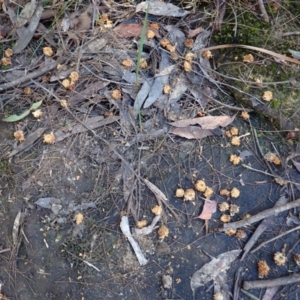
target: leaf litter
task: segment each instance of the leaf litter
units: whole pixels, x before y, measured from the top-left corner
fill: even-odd
[[[109,124],[121,124],[121,129],[115,130],[112,135],[116,137],[115,143],[119,140],[125,145],[122,154],[137,142],[148,141],[167,134],[166,128],[154,128],[148,124],[157,122],[156,116],[140,123],[143,132],[132,133],[132,129],[136,127],[136,117],[140,114],[146,119],[155,109],[164,110],[164,116],[171,128],[168,132],[188,139],[200,139],[210,136],[223,136],[222,129],[232,123],[237,115],[230,117],[227,111],[222,115],[206,115],[214,104],[213,99],[217,89],[209,60],[212,58],[210,50],[190,60],[184,59],[189,62],[188,75],[183,71],[178,59],[184,57],[185,47],[200,53],[207,45],[211,32],[197,25],[192,28],[179,29],[176,25],[160,25],[159,29],[152,28],[154,35],[146,38],[142,48],[141,59],[147,58],[147,64],[141,72],[134,72],[134,66],[140,63],[132,53],[123,50],[130,44],[123,38],[145,38],[142,33],[143,23],[129,25],[124,22],[113,28],[115,45],[121,41],[123,49],[113,49],[110,43],[112,35],[103,34],[103,36],[82,47],[78,53],[81,58],[75,59],[76,70],[84,69],[86,73],[81,73],[78,80],[71,80],[69,76],[74,68],[61,61],[63,67],[61,71],[52,72],[50,82],[61,83],[70,99],[61,98],[67,105],[58,108],[72,109],[85,114],[84,121],[78,123],[77,117],[73,115],[76,122],[68,120],[64,128],[55,129],[54,136],[57,143],[83,132],[90,132],[102,126],[104,132]],[[95,34],[113,26],[109,15],[102,14],[98,21],[92,25],[95,16],[91,19],[92,6],[88,6],[84,11],[67,14],[56,24],[56,28],[60,28],[67,38],[66,47],[69,43],[79,47],[81,40],[80,32],[93,29]],[[8,14],[20,37],[14,48],[14,54],[19,53],[29,44],[43,16],[42,9],[33,0],[23,8],[17,19],[13,10],[4,4],[4,11]],[[225,286],[226,277],[224,272],[237,257],[240,250],[233,250],[220,255],[194,274],[190,283],[194,294],[197,288],[213,280],[215,284],[215,295],[220,292],[218,286]],[[72,200],[67,206],[61,199],[53,197],[38,198],[35,204],[46,209],[50,209],[56,218],[62,224],[66,221],[65,216],[73,214],[74,225],[73,236],[81,235],[84,229],[85,215],[79,211],[97,207],[94,202],[88,202],[77,205]],[[175,217],[175,211],[162,191],[148,180],[138,176],[124,158],[123,165],[127,171],[123,173],[123,191],[125,200],[133,215],[138,211],[131,202],[135,189],[135,184],[139,181],[147,185],[154,194],[159,206]],[[159,1],[138,3],[135,12],[146,12],[154,16],[187,17],[191,12],[180,8],[172,4]],[[20,135],[18,140],[23,142],[10,153],[11,157],[29,148],[42,136],[46,128],[40,128],[25,138]],[[121,219],[121,229],[132,245],[141,265],[147,264],[147,260],[134,241],[134,236],[130,231],[128,218],[124,215]],[[186,95],[191,96],[202,110],[202,116],[197,118],[194,110],[191,117],[185,117],[186,105],[182,100]],[[135,234],[145,235],[153,232],[159,221],[165,222],[167,214],[154,216],[149,226],[134,230]],[[208,221],[213,217],[218,202],[212,200],[204,202],[203,210],[198,218]],[[45,58],[44,65],[53,64],[50,69],[45,68],[43,72],[28,74],[33,78],[44,74],[53,69],[58,65],[54,59]],[[225,7],[220,5],[217,9],[215,28],[221,29]],[[161,224],[157,233],[161,239],[168,238],[170,232],[166,225]],[[195,87],[202,75],[211,83],[210,87],[202,86],[205,93]],[[106,105],[106,110],[104,116],[90,116],[91,107],[102,108]],[[11,116],[8,120],[19,121],[28,117],[31,108],[20,115]],[[0,89],[5,90],[28,80],[23,75],[22,81],[17,80],[10,85],[2,85]],[[249,150],[240,151],[240,157],[244,160],[253,155]],[[83,53],[96,55],[101,50],[101,59],[81,57]],[[43,49],[46,56],[53,57],[56,51],[48,47]],[[262,94],[263,99],[272,100],[271,91],[267,94]],[[137,91],[124,83],[138,84]],[[186,37],[195,39],[187,47]],[[170,113],[172,105],[178,109],[174,115]],[[165,46],[159,41],[164,34]],[[43,83],[48,84],[50,78],[43,78]],[[130,101],[133,102],[133,110],[128,109]],[[84,262],[98,271],[100,270],[86,261]],[[85,82],[79,89],[76,82]],[[140,144],[139,149],[143,150],[148,147]],[[297,163],[293,160],[294,167],[299,171]],[[64,79],[70,81],[68,85],[62,83]],[[121,65],[125,61],[131,61],[128,65]],[[297,53],[292,52],[293,57],[297,59]],[[92,75],[97,76],[95,81],[91,80]],[[130,143],[128,139],[129,135],[133,135]],[[258,218],[253,218],[248,221],[254,222]],[[53,19],[57,11],[51,14]],[[117,110],[120,116],[114,116]],[[58,88],[54,93],[61,93]],[[49,42],[52,46],[57,42]],[[166,85],[170,89],[166,93]],[[94,29],[96,23],[100,26]],[[12,63],[7,60],[7,66]],[[48,101],[50,95],[45,95]],[[104,2],[104,6],[111,6]],[[44,11],[47,15],[51,11]],[[91,60],[91,64],[85,62]],[[75,33],[69,32],[74,29]]]

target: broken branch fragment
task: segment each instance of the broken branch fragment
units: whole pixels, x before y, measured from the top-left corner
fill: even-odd
[[[273,287],[282,285],[286,285],[298,282],[300,281],[300,274],[295,274],[291,276],[282,277],[273,279],[265,280],[264,280],[245,281],[242,287],[246,290],[253,289],[257,289]]]
[[[123,216],[121,220],[120,227],[122,232],[128,240],[132,247],[135,253],[140,264],[141,265],[146,265],[148,261],[147,260],[142,252],[142,251],[139,245],[134,239],[130,231],[128,218],[127,216]]]
[[[242,227],[250,225],[265,218],[282,212],[296,207],[300,206],[300,198],[292,202],[287,203],[287,204],[265,210],[259,213],[258,214],[247,219],[231,223],[225,224],[224,223],[223,228],[220,228],[219,231],[223,232],[229,229],[239,228]]]

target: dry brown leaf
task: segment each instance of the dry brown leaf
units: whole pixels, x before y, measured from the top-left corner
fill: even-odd
[[[183,137],[187,139],[201,139],[210,136],[214,135],[214,134],[211,130],[203,129],[197,126],[187,126],[189,127],[179,128],[175,128],[177,127],[171,128],[170,133],[174,134],[178,136]]]
[[[120,36],[123,37],[127,38],[130,37],[140,37],[142,30],[143,25],[141,24],[121,24],[114,28],[114,32]]]
[[[75,30],[80,31],[85,31],[90,29],[92,21],[92,19],[90,15],[92,11],[92,6],[89,6],[77,19],[76,25],[74,27]]]
[[[199,118],[187,119],[177,121],[170,123],[171,126],[178,127],[186,127],[190,125],[194,125],[196,124],[200,125],[203,129],[208,129],[212,130],[218,128],[219,126],[223,127],[227,126],[231,123],[232,123],[235,118],[235,114],[233,117],[227,116],[208,116]]]
[[[21,142],[25,141],[24,134],[25,133],[21,130],[16,130],[18,131],[14,132],[14,136],[17,141]]]
[[[193,30],[189,29],[188,38],[192,38],[200,33],[204,31],[205,30],[201,27],[199,27]]]
[[[241,251],[240,249],[223,253],[214,258],[209,262],[207,263],[194,273],[191,279],[190,285],[194,295],[195,295],[196,289],[207,284],[212,281],[214,281],[215,286],[224,286],[227,280],[225,280],[226,276],[224,277],[226,270],[230,269],[230,266],[237,258],[240,255]]]
[[[204,204],[201,214],[197,217],[195,218],[199,218],[203,220],[210,220],[212,218],[212,214],[216,211],[217,202],[215,201],[205,201]]]

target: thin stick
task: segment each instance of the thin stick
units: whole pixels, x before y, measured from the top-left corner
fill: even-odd
[[[57,67],[58,64],[62,62],[57,61],[52,63],[41,68],[36,71],[30,73],[25,76],[7,83],[0,85],[0,91],[3,91],[12,88],[30,80],[40,76],[47,72],[52,70]]]
[[[256,169],[253,168],[247,165],[243,164],[242,165],[242,166],[250,170],[260,173],[267,175],[272,177],[281,179],[281,177],[267,172]],[[287,183],[288,183],[300,186],[300,183],[298,183],[284,179],[281,180],[283,180]]]
[[[287,286],[286,285],[298,282],[300,281],[300,274],[295,274],[291,276],[282,277],[273,279],[265,280],[264,280],[244,281],[243,288],[246,290],[253,289],[257,289],[273,287],[283,285]]]
[[[255,252],[265,245],[275,240],[292,232],[296,230],[300,229],[300,225],[283,233],[262,243],[257,247],[253,249],[250,253],[254,253]]]
[[[247,219],[231,223],[224,224],[223,226],[224,227],[219,229],[220,232],[223,232],[229,229],[233,229],[242,227],[250,225],[263,219],[273,215],[278,214],[284,211],[300,206],[300,198],[292,202],[287,203],[287,204],[276,207],[271,208],[263,211]]]
[[[254,300],[261,300],[250,293],[243,289],[241,289],[241,292],[248,296],[250,298]]]
[[[225,45],[220,45],[208,47],[201,49],[200,52],[206,51],[209,50],[226,49],[227,48],[240,48],[252,50],[264,53],[280,59],[294,63],[298,65],[300,65],[300,60],[289,57],[272,51],[262,48],[247,45],[227,44],[223,44]]]
[[[259,8],[265,22],[269,23],[269,17],[266,10],[264,5],[263,0],[258,0],[258,2]]]

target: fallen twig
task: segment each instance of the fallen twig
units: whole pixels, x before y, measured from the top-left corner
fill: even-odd
[[[221,227],[218,231],[223,232],[229,229],[233,229],[251,225],[251,224],[256,222],[273,215],[278,214],[289,209],[300,206],[300,198],[292,202],[287,203],[287,204],[265,210],[247,219],[231,223],[224,224],[222,229]]]
[[[269,17],[265,8],[263,0],[258,0],[258,2],[259,8],[265,22],[269,23]]]
[[[300,274],[295,274],[291,276],[287,276],[273,279],[264,280],[244,281],[243,288],[246,290],[253,289],[257,289],[273,287],[275,286],[286,285],[298,282],[300,281]]]
[[[146,265],[148,261],[147,260],[142,252],[142,251],[139,245],[134,239],[130,231],[128,218],[127,216],[123,216],[121,220],[120,226],[121,230],[128,240],[132,247],[135,253],[140,264],[141,265]]]
[[[167,198],[161,190],[159,189],[152,183],[146,179],[145,179],[143,180],[148,187],[154,194],[157,200],[159,205],[162,206],[164,205],[174,216],[177,220],[178,222],[180,219],[179,217],[173,208],[171,206]]]
[[[243,249],[244,252],[241,258],[241,262],[247,254],[251,249],[255,243],[264,231],[272,226],[274,222],[274,218],[270,217],[268,217],[263,220],[256,229],[254,233],[253,233],[251,237],[246,244]],[[274,207],[278,207],[278,206],[286,204],[288,199],[284,196],[281,196],[275,204]]]
[[[136,228],[134,229],[134,233],[139,236],[144,236],[149,234],[154,230],[157,223],[160,219],[161,218],[161,214],[156,216],[155,216],[152,221],[150,225],[146,227],[140,228]]]
[[[240,267],[237,271],[235,277],[234,291],[233,300],[237,300],[239,299],[240,285],[240,279],[241,281],[240,276],[242,271],[242,267]]]
[[[242,166],[250,170],[260,173],[276,178],[281,180],[285,182],[286,183],[294,184],[295,185],[299,185],[300,187],[300,183],[295,182],[284,179],[283,179],[279,176],[263,171],[256,169],[244,164],[242,164]]]
[[[56,68],[59,63],[61,63],[61,61],[55,61],[41,68],[36,71],[30,73],[25,76],[7,83],[1,84],[0,87],[0,91],[3,91],[12,88],[30,80],[40,76],[47,72],[52,70]]]
[[[267,288],[265,293],[262,299],[260,300],[272,300],[275,295],[276,295],[278,288],[279,287],[269,287],[271,288]]]
[[[261,300],[250,293],[243,289],[240,289],[240,291],[246,295],[251,299],[256,300]]]
[[[296,227],[289,230],[285,232],[280,234],[277,236],[262,243],[257,247],[252,250],[251,253],[253,253],[260,249],[262,247],[270,242],[274,241],[275,240],[292,232],[296,230],[300,229],[300,225],[298,226],[296,226]]]
[[[289,57],[272,51],[265,49],[257,47],[245,45],[226,44],[222,45],[214,46],[204,48],[200,50],[201,52],[209,50],[213,50],[229,48],[242,48],[256,51],[264,53],[280,59],[300,65],[300,60]]]

